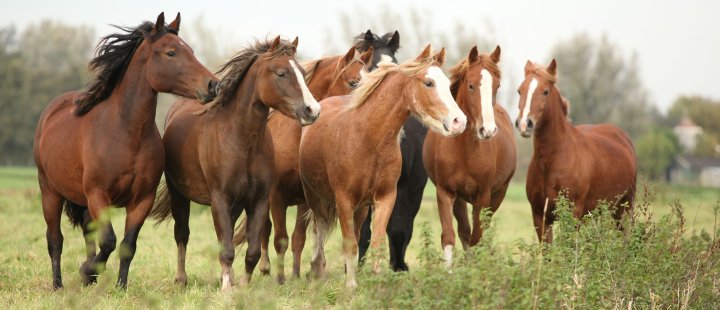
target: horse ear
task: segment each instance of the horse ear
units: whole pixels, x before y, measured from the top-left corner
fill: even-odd
[[[473,46],[470,52],[469,51],[468,59],[467,59],[469,64],[471,64],[478,60],[478,51],[477,46]]]
[[[445,49],[443,46],[440,51],[433,56],[433,59],[436,63],[437,61],[438,66],[442,66],[445,60]]]
[[[553,59],[549,65],[548,66],[546,70],[549,74],[555,77],[557,76],[557,64],[555,59],[553,57]]]
[[[341,61],[342,62],[340,65],[341,68],[350,63],[353,59],[356,52],[356,50],[355,46],[352,46],[346,53],[342,58]]]
[[[364,36],[364,40],[367,41],[368,41],[368,43],[372,42],[374,40],[374,36],[370,29],[369,29],[365,32]]]
[[[497,64],[500,61],[501,49],[499,45],[497,45],[495,50],[491,53],[490,57],[493,62]]]
[[[421,53],[421,54],[417,56],[416,60],[421,60],[430,57],[431,44],[428,44]]]
[[[362,54],[361,53],[360,59],[365,65],[370,64],[371,61],[373,56],[374,50],[375,49],[371,46],[369,49]]]
[[[399,44],[400,36],[398,31],[396,30],[390,40],[388,44],[388,46],[393,52],[393,53],[397,51],[398,50],[400,46]]]
[[[154,26],[153,32],[157,33],[162,31],[165,30],[165,23],[164,12],[161,12],[157,18],[156,22]]]
[[[296,36],[294,40],[292,42],[293,52],[297,53],[297,47],[299,42],[299,38]]]
[[[171,29],[175,31],[175,32],[179,32],[181,17],[180,13],[178,12],[176,17],[174,21],[168,26],[168,29]]]
[[[278,35],[273,41],[269,49],[269,51],[272,51],[276,49],[280,44],[280,36]]]
[[[530,74],[533,70],[534,69],[534,65],[529,59],[526,63],[524,70],[525,70],[525,75],[526,75]]]

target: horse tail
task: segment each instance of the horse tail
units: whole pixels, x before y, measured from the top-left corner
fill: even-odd
[[[150,213],[150,217],[152,217],[156,222],[158,224],[166,220],[171,214],[171,210],[172,206],[171,202],[171,198],[166,179],[165,183],[161,181],[155,198],[153,207]]]
[[[74,203],[66,199],[64,205],[64,210],[71,224],[74,228],[81,227],[84,221],[84,214],[87,210],[87,208],[80,205]]]
[[[316,212],[311,209],[308,210],[306,214],[302,215],[298,214],[297,216],[304,216],[306,221],[313,224],[315,228],[315,233],[323,237],[323,241],[326,241],[328,237],[333,231],[336,225],[337,219],[337,211],[335,205],[330,205],[330,208],[325,208],[320,212]]]
[[[233,245],[236,247],[240,246],[246,242],[247,240],[246,236],[247,224],[247,217],[244,213],[239,220],[239,222],[235,230],[235,234],[233,238]]]

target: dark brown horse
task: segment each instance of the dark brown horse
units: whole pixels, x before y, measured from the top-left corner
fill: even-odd
[[[608,124],[572,126],[567,119],[568,105],[563,99],[557,86],[557,66],[554,58],[547,69],[528,61],[525,67],[525,78],[518,90],[520,97],[519,105],[520,113],[515,124],[524,138],[533,135],[534,150],[528,171],[526,186],[526,192],[532,208],[534,224],[539,241],[552,242],[552,225],[554,220],[555,200],[559,192],[565,188],[568,192],[568,199],[574,203],[573,215],[578,219],[595,208],[600,200],[608,201],[616,207],[615,217],[619,219],[628,210],[632,207],[636,186],[636,160],[634,148],[628,136],[618,127]]]
[[[298,160],[301,126],[291,118],[279,113],[273,113],[268,122],[268,128],[271,134],[274,146],[275,156],[275,170],[269,198],[270,210],[275,227],[274,245],[277,255],[277,278],[280,283],[284,282],[284,256],[288,246],[288,235],[286,227],[286,215],[287,207],[291,205],[298,205],[298,210],[295,229],[293,236],[293,275],[299,276],[302,250],[304,246],[308,220],[303,216],[308,210],[302,190],[298,168]],[[361,54],[352,46],[344,56],[337,56],[319,59],[304,64],[308,88],[315,98],[321,100],[331,96],[344,95],[349,94],[358,84],[362,73],[370,62],[373,54],[373,47]],[[262,252],[259,270],[266,274],[270,271],[268,248],[271,227],[271,223],[267,221],[262,240]],[[243,225],[239,225],[238,229],[243,229]]]
[[[491,54],[478,55],[477,47],[473,47],[467,57],[451,69],[451,91],[460,108],[468,117],[468,128],[462,135],[452,138],[444,137],[433,132],[428,133],[424,144],[423,157],[426,170],[437,189],[437,200],[442,230],[441,242],[448,268],[452,265],[452,252],[455,242],[452,219],[453,212],[458,222],[458,233],[464,249],[477,244],[482,236],[481,209],[487,209],[491,212],[495,212],[504,198],[516,166],[516,149],[511,121],[505,109],[496,103],[496,96],[500,83],[500,71],[497,65],[500,59],[500,46]],[[473,206],[473,217],[472,234],[468,217],[467,201]]]
[[[236,221],[243,210],[247,213],[248,223],[246,230],[249,245],[245,256],[246,268],[241,283],[247,284],[260,257],[260,232],[268,218],[268,196],[273,177],[273,146],[271,137],[266,125],[271,108],[293,118],[302,125],[312,124],[320,113],[320,107],[306,86],[299,66],[294,58],[298,41],[286,42],[277,37],[274,41],[259,42],[241,52],[223,66],[219,73],[224,73],[216,100],[207,107],[185,100],[178,101],[169,111],[163,140],[166,150],[166,168],[167,190],[160,195],[152,215],[161,221],[171,214],[175,221],[175,237],[178,248],[178,266],[176,282],[184,285],[188,282],[185,267],[185,256],[189,233],[188,221],[190,201],[211,206],[217,237],[222,247],[220,258],[222,269],[222,290],[229,289],[233,283],[232,265],[235,253],[232,242],[233,229]]]
[[[304,130],[300,146],[300,173],[305,195],[315,223],[316,235],[315,251],[311,264],[312,271],[318,276],[324,275],[324,244],[326,236],[339,217],[343,238],[342,248],[346,266],[346,287],[356,287],[355,273],[358,250],[357,242],[360,228],[371,205],[373,209],[371,248],[379,250],[386,234],[385,230],[395,201],[397,185],[401,167],[400,142],[401,126],[412,113],[428,126],[447,135],[457,135],[465,129],[466,118],[450,95],[449,81],[439,67],[444,59],[444,49],[432,58],[429,45],[417,58],[400,65],[388,61],[380,62],[377,70],[367,74],[351,96],[331,97],[322,102],[324,115],[316,124]],[[378,270],[379,266],[376,261],[373,269]]]
[[[155,24],[146,22],[134,28],[118,28],[124,32],[105,36],[98,46],[97,55],[90,63],[90,68],[96,71],[97,76],[87,91],[65,93],[54,99],[41,115],[35,136],[34,153],[42,199],[43,212],[47,226],[48,248],[52,263],[54,289],[62,287],[60,264],[63,241],[60,225],[63,203],[72,225],[82,226],[87,248],[87,259],[80,269],[85,284],[96,281],[99,268],[103,268],[109,256],[116,246],[116,238],[111,224],[106,218],[98,221],[105,210],[111,205],[126,207],[127,213],[124,238],[121,244],[119,286],[126,287],[128,270],[134,256],[138,234],[152,206],[163,165],[163,147],[159,132],[154,122],[158,92],[166,92],[207,101],[213,99],[217,80],[207,69],[196,60],[190,47],[178,37],[180,15],[167,27],[165,23],[164,15],[160,13]],[[96,255],[95,240],[90,237],[90,223],[99,221],[99,243],[100,253]]]

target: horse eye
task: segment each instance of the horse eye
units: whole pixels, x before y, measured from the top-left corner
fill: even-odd
[[[166,55],[170,57],[172,57],[176,56],[176,52],[174,51],[170,51],[166,52]]]
[[[546,96],[547,96],[549,92],[550,91],[546,89],[546,90],[543,91],[543,95]]]
[[[283,78],[287,77],[286,76],[286,72],[285,71],[281,71],[277,73],[278,77]]]
[[[518,88],[517,92],[520,96],[521,94],[521,92]]]
[[[474,86],[471,84],[469,84],[469,88],[470,90],[474,90]]]
[[[426,81],[424,82],[425,86],[429,87],[433,87],[434,85],[433,81]]]
[[[359,82],[357,80],[353,80],[348,83],[351,88],[356,88],[358,86]]]

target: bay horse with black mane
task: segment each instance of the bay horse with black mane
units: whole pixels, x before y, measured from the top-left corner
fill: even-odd
[[[96,77],[86,91],[65,93],[54,99],[46,108],[39,119],[33,149],[42,199],[43,214],[47,225],[47,240],[53,275],[53,289],[63,287],[60,267],[63,239],[60,223],[63,206],[73,226],[82,226],[87,250],[87,259],[79,269],[84,284],[95,282],[98,274],[116,247],[116,237],[110,221],[102,216],[110,205],[126,207],[125,236],[121,244],[118,286],[126,288],[129,267],[135,253],[138,235],[146,217],[151,209],[163,167],[163,146],[155,121],[157,92],[166,92],[188,97],[195,97],[204,102],[214,99],[217,78],[198,62],[189,46],[178,37],[180,15],[167,27],[162,12],[155,23],[145,22],[136,27],[118,27],[122,32],[106,36],[100,41],[95,58],[90,63],[90,68],[96,72]],[[91,222],[98,223],[100,253],[96,255],[95,239],[91,235]]]
[[[501,51],[499,46],[490,54],[479,54],[476,46],[471,49],[469,56],[451,69],[451,91],[461,109],[468,117],[468,128],[462,135],[452,138],[444,137],[432,132],[428,133],[423,150],[423,159],[427,172],[437,189],[437,199],[439,215],[442,228],[441,243],[447,268],[452,266],[452,253],[455,242],[455,234],[453,230],[452,215],[456,217],[459,236],[464,249],[477,244],[482,236],[484,223],[481,222],[481,211],[485,209],[490,211],[490,215],[496,211],[503,200],[516,167],[516,148],[511,119],[506,110],[496,103],[497,91],[500,85],[501,73],[498,66]],[[472,215],[473,219],[472,233],[466,203],[473,205]]]
[[[450,94],[449,81],[439,67],[444,62],[444,49],[432,57],[429,44],[417,58],[400,65],[387,61],[381,61],[377,70],[367,74],[350,96],[331,97],[322,101],[324,115],[319,121],[303,130],[300,146],[300,174],[307,203],[311,210],[316,232],[315,250],[311,264],[312,272],[317,276],[323,276],[325,267],[324,244],[326,237],[339,217],[343,240],[342,245],[346,268],[346,287],[356,288],[355,272],[357,261],[359,231],[370,206],[374,208],[371,247],[378,250],[385,236],[385,230],[394,205],[401,166],[400,141],[401,127],[412,113],[430,127],[447,135],[458,135],[465,129],[466,117],[460,110]],[[378,271],[379,266],[376,260],[373,270]]]
[[[557,65],[554,58],[547,69],[528,61],[525,67],[525,78],[518,90],[520,96],[519,105],[520,113],[515,124],[521,135],[526,138],[533,136],[533,154],[528,171],[526,183],[526,191],[532,210],[535,229],[540,241],[552,242],[552,225],[554,220],[555,200],[561,190],[567,190],[568,199],[574,203],[573,215],[578,219],[596,208],[599,201],[607,201],[616,208],[614,216],[619,220],[627,210],[632,208],[636,187],[637,166],[635,152],[630,138],[618,127],[608,124],[586,125],[572,126],[567,119],[568,105],[563,99],[557,86]]]
[[[163,140],[166,150],[166,166],[165,171],[167,187],[160,195],[152,215],[161,222],[171,214],[175,221],[175,238],[178,249],[178,267],[176,281],[186,286],[185,257],[189,234],[190,201],[211,206],[218,241],[221,245],[220,257],[222,290],[227,290],[234,284],[232,266],[235,254],[232,240],[235,223],[242,211],[246,212],[248,220],[246,231],[249,245],[245,257],[245,272],[240,284],[248,283],[260,256],[260,233],[268,217],[268,195],[273,179],[273,141],[266,126],[271,108],[294,119],[302,126],[312,124],[318,117],[321,108],[304,83],[303,75],[295,58],[298,41],[297,37],[292,43],[282,40],[279,36],[272,41],[261,41],[243,50],[223,66],[219,73],[224,75],[221,81],[217,98],[206,107],[194,102],[178,101],[171,108],[167,117],[165,134]]]
[[[286,218],[287,206],[298,205],[295,227],[292,237],[293,265],[293,276],[299,277],[302,252],[305,243],[308,220],[304,215],[308,212],[298,170],[298,161],[301,127],[292,119],[280,113],[272,113],[267,124],[273,139],[275,154],[275,167],[274,180],[270,190],[270,210],[275,227],[274,246],[277,255],[277,280],[281,283],[285,282],[284,267],[284,258],[288,245],[288,235],[286,227]],[[348,94],[357,87],[361,78],[361,73],[376,65],[382,55],[394,58],[394,54],[399,46],[399,36],[398,31],[379,37],[369,30],[355,38],[355,42],[345,55],[327,57],[303,63],[303,67],[306,73],[305,80],[310,91],[318,101],[330,97]],[[264,230],[261,259],[259,267],[262,273],[269,274],[270,270],[268,247],[270,232],[272,224],[268,221]],[[238,244],[244,241],[242,232],[244,226],[242,221],[237,229],[241,232],[236,234],[235,243]]]

